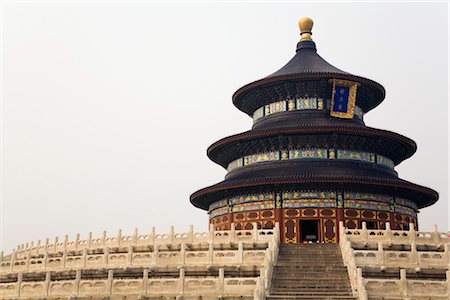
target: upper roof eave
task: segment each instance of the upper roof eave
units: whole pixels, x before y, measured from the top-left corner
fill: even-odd
[[[367,78],[343,72],[344,73],[332,72],[302,72],[304,73],[285,74],[281,75],[269,76],[245,85],[237,90],[232,96],[233,104],[239,109],[250,116],[254,113],[253,109],[247,109],[242,107],[242,104],[245,98],[246,92],[266,86],[270,86],[283,83],[287,81],[303,81],[310,80],[333,79],[333,78],[354,81],[366,86],[376,94],[377,94],[377,101],[371,103],[365,108],[365,112],[367,112],[375,107],[385,99],[386,92],[383,86],[377,82]]]

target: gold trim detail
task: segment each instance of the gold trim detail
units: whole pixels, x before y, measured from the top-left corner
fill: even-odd
[[[340,118],[351,119],[354,117],[356,102],[357,87],[360,85],[359,83],[345,80],[337,79],[330,79],[329,82],[333,84],[331,100],[330,115],[334,117]],[[337,112],[333,111],[334,103],[334,99],[336,91],[336,85],[348,87],[349,88],[348,103],[346,112]]]

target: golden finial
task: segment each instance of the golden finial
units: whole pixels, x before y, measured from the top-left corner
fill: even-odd
[[[312,40],[311,37],[312,34],[313,20],[309,18],[301,18],[298,22],[301,34],[300,33],[301,39],[301,41]]]

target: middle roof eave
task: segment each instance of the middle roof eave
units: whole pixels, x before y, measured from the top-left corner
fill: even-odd
[[[321,136],[325,135],[329,136],[330,141],[334,141],[335,147],[343,140],[343,136],[353,139],[363,138],[370,139],[373,144],[383,146],[383,143],[392,148],[387,156],[397,164],[413,155],[417,148],[416,143],[412,140],[399,134],[389,131],[367,127],[343,126],[309,126],[305,127],[298,127],[278,128],[263,130],[252,130],[224,138],[216,142],[209,147],[207,152],[209,159],[226,168],[231,161],[246,155],[259,153],[251,151],[261,151],[258,146],[269,142],[277,144],[277,150],[284,150],[288,148],[289,144],[283,137],[290,138],[302,136],[310,136],[310,140],[318,140]],[[360,144],[357,148],[343,149],[346,150],[370,150],[363,148],[368,145]],[[387,153],[377,153],[383,155]],[[390,146],[392,144],[396,147]]]

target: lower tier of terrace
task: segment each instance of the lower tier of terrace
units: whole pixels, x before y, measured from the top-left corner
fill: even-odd
[[[364,221],[359,228],[345,228],[342,221],[339,225],[340,243],[333,244],[280,245],[279,223],[272,229],[257,229],[257,224],[253,224],[253,230],[237,230],[234,223],[231,230],[217,231],[212,227],[206,233],[195,233],[192,229],[186,233],[157,234],[153,229],[150,234],[122,235],[121,231],[114,237],[93,238],[91,234],[84,240],[78,236],[72,241],[65,237],[64,241],[28,243],[19,247],[12,253],[0,256],[0,299],[153,299],[333,299],[338,296],[344,299],[418,299],[450,299],[450,266],[449,237],[447,233],[440,233],[436,228],[431,232],[416,231],[413,224],[409,224],[409,230],[393,230],[389,222],[385,223],[386,229],[370,229]],[[338,283],[346,282],[345,289]]]

